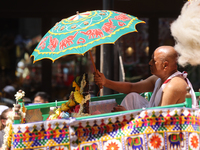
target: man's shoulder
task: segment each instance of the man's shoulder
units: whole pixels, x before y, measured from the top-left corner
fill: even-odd
[[[187,84],[186,80],[181,76],[175,76],[177,77],[173,77],[169,83],[168,83],[166,87],[173,89],[179,90],[177,89],[182,90],[186,90]]]
[[[187,83],[186,79],[182,76],[176,76],[171,79],[172,83],[178,83],[183,84],[187,84]]]

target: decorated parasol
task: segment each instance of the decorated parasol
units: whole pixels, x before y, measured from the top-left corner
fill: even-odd
[[[53,62],[61,57],[68,55],[76,54],[83,55],[92,48],[98,45],[105,44],[109,44],[113,43],[121,36],[128,33],[133,32],[137,32],[135,26],[139,23],[145,23],[137,18],[131,15],[120,12],[108,10],[96,10],[94,11],[89,11],[81,13],[77,12],[77,14],[70,17],[62,20],[54,25],[44,36],[34,50],[31,56],[34,57],[34,62],[38,61],[45,58],[51,59]],[[95,69],[96,70],[93,59],[91,58],[92,62]]]

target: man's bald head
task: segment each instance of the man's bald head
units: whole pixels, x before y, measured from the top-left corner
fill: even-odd
[[[170,65],[175,65],[175,67],[177,63],[177,59],[178,55],[174,48],[171,46],[161,46],[159,47],[155,50],[154,55],[157,54],[162,61],[168,61]]]
[[[169,46],[162,46],[160,47],[159,47],[155,50],[153,56],[152,54],[152,58],[149,63],[150,67],[151,73],[157,76],[165,81],[170,75],[177,71],[177,53],[174,49],[173,47]]]

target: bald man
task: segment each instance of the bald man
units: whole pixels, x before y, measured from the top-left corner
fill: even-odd
[[[97,85],[101,85],[119,92],[122,93],[128,94],[124,99],[121,104],[121,105],[114,108],[113,111],[117,111],[137,109],[150,107],[170,105],[171,104],[183,103],[185,101],[186,89],[187,86],[191,87],[191,92],[193,101],[193,105],[197,105],[196,100],[192,86],[188,79],[186,78],[187,74],[177,71],[177,53],[172,46],[162,46],[157,48],[152,56],[152,58],[149,63],[151,72],[153,75],[144,80],[134,83],[113,81],[105,78],[104,74],[100,73],[98,70],[94,75],[94,80]],[[145,98],[144,98],[137,93],[143,93],[144,92],[153,92],[149,103]]]

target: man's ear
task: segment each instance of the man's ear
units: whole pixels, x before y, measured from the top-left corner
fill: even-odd
[[[6,120],[5,119],[1,119],[2,124],[5,125],[6,125]]]
[[[163,65],[163,69],[167,69],[169,64],[168,61],[164,61]]]

